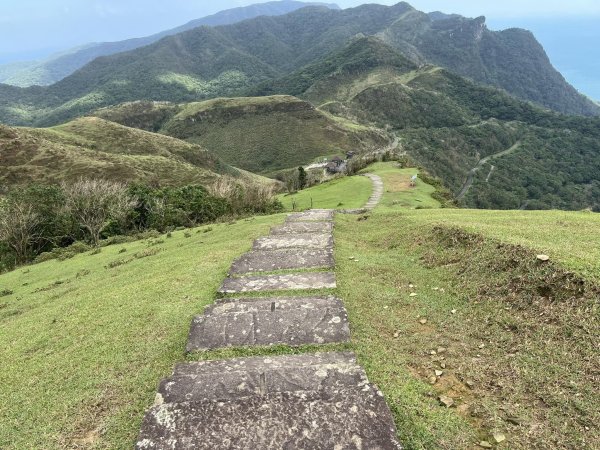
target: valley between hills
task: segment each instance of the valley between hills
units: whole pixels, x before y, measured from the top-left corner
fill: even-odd
[[[418,11],[406,2],[342,9],[334,5],[283,1],[230,10],[142,39],[81,47],[49,60],[1,69],[0,98],[0,353],[0,449],[73,449],[167,448],[166,442],[229,435],[231,414],[202,429],[188,419],[219,400],[243,415],[243,440],[272,449],[285,436],[274,412],[264,423],[274,428],[271,448],[252,430],[253,402],[264,401],[263,409],[287,406],[344,421],[351,409],[336,412],[336,403],[356,399],[377,423],[371,431],[360,429],[361,420],[348,418],[348,433],[328,434],[351,449],[382,442],[382,448],[429,449],[596,449],[600,440],[598,352],[600,264],[600,107],[565,82],[531,32],[518,29],[490,31],[484,19]],[[255,322],[268,313],[291,321],[295,302],[308,302],[297,309],[312,311],[263,343]],[[212,364],[228,366],[232,376],[210,392],[187,382]],[[253,316],[252,337],[236,342],[242,324],[210,334],[208,324],[232,313]],[[324,424],[288,441],[290,447],[318,446]],[[284,361],[279,369],[261,369],[260,397],[252,392],[254,363]],[[354,376],[384,399],[383,406],[356,391]],[[323,307],[327,318],[307,332],[300,327]],[[237,383],[238,361],[250,361],[242,377],[251,387]],[[283,372],[304,359],[313,361],[290,377]],[[328,356],[327,376],[312,387],[312,381]],[[270,269],[250,267],[253,257],[269,259]],[[309,279],[327,281],[317,287],[291,281]],[[170,433],[184,429],[191,434],[183,439]],[[188,400],[173,400],[184,387]]]

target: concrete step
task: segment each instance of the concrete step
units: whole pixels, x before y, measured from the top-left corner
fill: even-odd
[[[333,237],[331,233],[305,233],[303,234],[285,234],[262,237],[255,240],[253,247],[256,250],[273,250],[293,248],[310,249],[325,249],[333,247]]]
[[[310,344],[341,343],[349,341],[350,335],[347,313],[340,300],[331,296],[326,297],[254,298],[224,300],[208,307],[203,315],[198,316],[193,320],[188,340],[187,352],[231,347],[264,346],[283,344],[294,346]]]
[[[234,262],[230,270],[230,274],[238,275],[243,274],[261,272],[267,272],[281,270],[304,269],[329,268],[333,268],[335,265],[333,254],[333,249],[294,249],[272,250],[260,250],[247,253]]]
[[[356,364],[356,359],[353,353],[336,353],[309,354],[286,356],[239,358],[221,361],[208,361],[179,364],[171,377],[161,381],[157,398],[157,403],[171,403],[197,401],[206,399],[227,400],[251,396],[261,396],[274,393],[307,391],[325,391],[334,392],[343,387],[362,387],[369,383],[364,370]]]
[[[359,388],[354,387],[342,388],[334,391],[282,392],[224,400],[207,399],[180,403],[166,403],[152,407],[145,416],[136,446],[136,450],[249,449],[364,449],[397,450],[402,448],[398,441],[392,416],[380,391],[369,383]]]
[[[294,213],[287,216],[286,222],[297,222],[320,221],[332,221],[334,216],[334,210],[309,210],[304,212],[298,213]]]
[[[253,292],[292,290],[325,289],[332,288],[336,288],[335,274],[330,272],[320,272],[310,273],[305,273],[276,275],[254,276],[248,276],[236,278],[226,278],[218,292],[222,294],[233,294]]]
[[[289,222],[285,224],[271,228],[271,235],[287,234],[300,233],[331,233],[333,230],[333,222]]]

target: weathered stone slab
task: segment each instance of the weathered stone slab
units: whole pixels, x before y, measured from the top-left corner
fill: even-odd
[[[356,364],[354,353],[326,353],[322,358],[315,355],[305,355],[241,358],[222,361],[210,361],[179,364],[171,377],[164,380],[160,384],[157,401],[167,403],[197,401],[206,399],[227,400],[238,398],[284,392],[313,391],[326,391],[333,392],[344,387],[364,387],[368,382],[367,376],[362,368]]]
[[[217,374],[229,372],[252,371],[261,370],[266,367],[273,369],[320,366],[334,367],[351,366],[357,365],[356,355],[352,352],[320,352],[295,355],[267,356],[245,357],[218,360],[206,360],[194,362],[178,363],[173,372],[173,376],[190,376],[212,374]]]
[[[255,240],[253,248],[256,250],[272,250],[292,248],[304,248],[302,249],[316,248],[320,249],[333,247],[333,237],[331,233],[322,234],[310,233],[304,234],[291,234],[277,235],[259,238]]]
[[[335,274],[328,272],[318,272],[314,273],[305,273],[276,275],[254,276],[248,276],[236,278],[226,278],[218,292],[222,294],[232,294],[250,292],[258,292],[288,290],[296,290],[319,289],[336,288]]]
[[[264,251],[266,250],[252,251],[244,255],[234,262],[230,270],[230,274],[242,274],[258,272],[268,272],[280,270],[303,269],[328,268],[333,268],[335,264],[332,249],[284,249],[280,250]]]
[[[365,206],[366,209],[371,209],[375,208],[380,201],[383,195],[384,190],[384,186],[383,181],[378,175],[370,174],[365,174],[366,177],[370,178],[373,184],[373,191],[371,196]]]
[[[236,312],[254,312],[272,310],[276,309],[283,310],[299,308],[317,309],[322,308],[343,308],[343,302],[334,296],[329,295],[327,296],[293,297],[260,297],[238,298],[223,298],[219,299],[213,304],[207,306],[202,314],[218,314]]]
[[[319,221],[332,221],[334,216],[334,210],[310,210],[304,212],[298,213],[294,213],[287,216],[286,222],[296,222]]]
[[[295,346],[309,344],[339,343],[348,341],[350,336],[347,313],[340,300],[331,296],[329,297],[301,298],[241,299],[220,302],[206,309],[204,314],[196,317],[193,321],[188,340],[187,351],[205,350],[228,347],[261,346],[284,344]]]
[[[333,222],[316,222],[289,222],[283,225],[278,226],[271,228],[271,235],[289,234],[298,233],[302,234],[309,233],[331,233],[333,230]]]
[[[278,393],[223,401],[206,399],[200,401],[180,403],[166,403],[154,407],[146,414],[136,446],[136,450],[249,449],[365,449],[396,450],[401,449],[392,417],[381,393],[373,385],[367,385],[360,389],[353,388],[341,389],[333,394],[329,392],[308,392]]]

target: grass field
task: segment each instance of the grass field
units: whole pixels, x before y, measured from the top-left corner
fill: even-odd
[[[353,176],[335,179],[331,181],[300,191],[295,194],[282,194],[278,196],[287,211],[292,211],[295,202],[296,210],[300,211],[308,209],[312,207],[316,209],[354,209],[362,207],[368,200],[372,192],[372,183],[368,178],[360,176]]]
[[[389,163],[370,167],[367,171],[380,174],[386,184],[384,202],[364,221],[348,215],[336,217],[336,254],[339,294],[348,307],[353,333],[353,346],[372,381],[381,387],[394,413],[402,441],[408,449],[451,449],[476,448],[483,441],[504,449],[531,449],[562,448],[595,449],[600,441],[598,377],[598,331],[600,324],[597,282],[600,278],[600,214],[569,212],[481,211],[450,209],[412,209],[418,204],[434,205],[427,197],[433,188],[419,184],[407,194],[395,191],[389,181],[411,175],[411,169],[396,172]],[[440,396],[450,397],[454,403],[450,409],[441,404]],[[536,254],[550,254],[550,263],[539,263]]]
[[[419,170],[414,168],[398,168],[398,163],[394,162],[383,162],[374,164],[362,171],[364,173],[369,172],[380,176],[384,182],[384,195],[378,209],[381,210],[392,210],[440,208],[440,203],[430,196],[435,192],[435,188],[427,184],[419,178],[416,181],[415,186],[411,186],[411,176],[419,174]]]
[[[495,211],[450,209],[410,212],[406,215],[421,222],[433,222],[441,224],[459,226],[467,230],[482,233],[490,237],[506,242],[525,246],[539,253],[547,254],[567,268],[575,271],[584,277],[600,281],[600,214],[587,212],[541,211]]]
[[[184,232],[175,232],[171,237],[107,247],[98,255],[83,254],[62,262],[56,260],[28,267],[0,276],[0,291],[14,292],[0,297],[0,414],[0,448],[4,450],[74,448],[126,449],[132,447],[145,409],[152,404],[158,381],[170,373],[175,363],[184,359],[184,347],[192,316],[214,300],[215,293],[234,258],[250,248],[254,238],[267,233],[270,225],[282,222],[282,216],[269,216],[236,223],[214,225]]]
[[[371,380],[382,389],[395,417],[401,439],[406,449],[472,449],[485,440],[500,449],[595,448],[600,438],[598,405],[598,303],[593,284],[599,272],[600,216],[591,213],[479,211],[425,208],[438,204],[430,196],[434,189],[420,181],[414,189],[405,184],[414,171],[396,169],[390,162],[368,168],[385,179],[384,203],[368,216],[337,215],[335,229],[338,288],[335,292],[346,304],[351,321],[352,343],[323,347],[231,349],[185,356],[183,352],[191,318],[212,300],[233,259],[248,249],[253,239],[284,219],[279,215],[173,233],[174,236],[103,248],[99,255],[84,254],[67,261],[50,261],[0,276],[0,292],[11,293],[0,297],[0,449],[132,448],[145,407],[151,406],[158,381],[170,373],[174,364],[182,360],[343,349],[355,351]],[[370,180],[353,176],[301,192],[318,207],[360,207],[371,193]],[[549,264],[536,261],[538,252],[551,256]],[[449,408],[441,404],[439,396],[451,398],[454,404]],[[584,282],[565,275],[563,268],[574,271]],[[584,285],[584,295],[570,295]]]

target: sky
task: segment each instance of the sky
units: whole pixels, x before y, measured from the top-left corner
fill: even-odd
[[[225,9],[261,2],[260,0],[13,0],[0,0],[0,63],[42,58],[52,53],[90,42],[112,41],[149,35]],[[409,2],[417,9],[428,12],[438,10],[448,13],[456,13],[470,17],[485,15],[489,28],[496,30],[513,27],[529,28],[545,47],[553,63],[573,85],[590,97],[600,101],[600,53],[600,0],[502,0],[414,0]],[[370,0],[325,0],[334,2],[344,8],[357,6]],[[371,0],[383,4],[394,4],[394,0]]]

